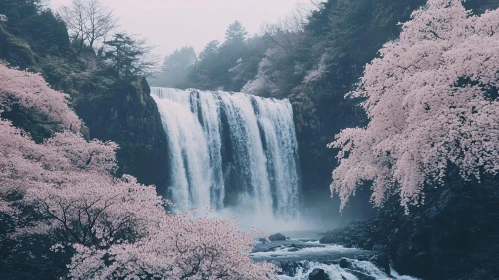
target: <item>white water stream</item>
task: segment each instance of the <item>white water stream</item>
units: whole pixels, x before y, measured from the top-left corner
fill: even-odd
[[[222,212],[232,209],[238,212],[250,213],[254,216],[267,217],[271,216],[281,219],[294,219],[298,213],[299,201],[299,184],[298,147],[293,119],[293,111],[289,101],[258,97],[241,93],[214,92],[165,88],[152,88],[152,96],[158,105],[168,142],[170,176],[168,197],[175,203],[177,210],[182,211],[196,208],[202,210],[209,208]]]

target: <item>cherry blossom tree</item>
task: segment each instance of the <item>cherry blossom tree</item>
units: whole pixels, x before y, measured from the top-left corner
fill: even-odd
[[[134,243],[118,243],[106,249],[92,248],[81,246],[76,247],[78,252],[73,259],[71,270],[71,276],[75,278],[110,279],[118,278],[135,279],[257,279],[271,279],[276,268],[272,265],[267,263],[252,263],[248,256],[254,244],[254,234],[240,231],[236,222],[229,220],[211,220],[206,217],[198,220],[189,220],[187,213],[180,216],[164,216],[157,229],[153,234]],[[103,265],[103,259],[109,260],[112,264],[102,269],[94,269]]]
[[[0,64],[0,114],[16,106],[43,114],[49,122],[56,124],[60,131],[40,144],[33,141],[28,133],[14,126],[11,121],[0,118],[0,221],[15,225],[9,237],[16,238],[20,236],[45,234],[59,238],[60,242],[53,245],[53,250],[62,250],[70,248],[76,252],[70,265],[69,277],[79,279],[100,279],[113,278],[136,279],[150,278],[173,279],[267,279],[273,277],[277,267],[267,263],[255,263],[248,257],[254,243],[255,232],[241,232],[236,222],[231,220],[191,219],[190,213],[172,215],[165,210],[167,201],[158,196],[154,187],[139,184],[134,177],[126,175],[119,179],[112,175],[116,169],[115,143],[84,139],[78,132],[82,124],[78,117],[69,109],[67,96],[51,89],[39,75],[11,69]]]
[[[488,11],[480,16],[473,15],[463,7],[460,0],[429,0],[426,6],[412,14],[412,19],[403,25],[400,39],[386,44],[380,51],[380,56],[367,65],[357,91],[349,94],[354,97],[364,98],[363,107],[371,120],[367,127],[344,129],[329,147],[339,148],[339,166],[334,170],[331,191],[338,194],[344,207],[359,185],[364,182],[372,182],[372,200],[375,205],[381,205],[389,194],[398,193],[407,213],[409,206],[424,203],[423,185],[430,183],[443,185],[450,168],[458,168],[462,180],[480,180],[484,174],[497,174],[499,167],[499,102],[497,98],[499,85],[499,10]]]
[[[68,108],[68,96],[54,90],[50,89],[42,76],[22,71],[16,71],[10,70],[5,66],[0,64],[0,69],[1,73],[0,80],[0,110],[5,111],[11,110],[13,105],[17,104],[26,109],[35,109],[47,117],[53,123],[57,125],[59,129],[67,129],[77,132],[81,126],[81,122],[75,113]]]

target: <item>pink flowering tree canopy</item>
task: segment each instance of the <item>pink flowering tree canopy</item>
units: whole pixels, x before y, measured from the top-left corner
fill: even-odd
[[[112,175],[116,169],[115,143],[84,139],[78,132],[82,124],[80,120],[68,106],[67,96],[51,89],[39,75],[11,69],[0,64],[0,113],[5,112],[16,106],[43,114],[47,121],[56,124],[60,131],[40,144],[33,141],[28,133],[14,126],[11,121],[0,117],[0,222],[8,222],[14,225],[14,230],[9,233],[11,238],[28,235],[56,235],[60,242],[52,245],[55,251],[71,248],[75,252],[69,267],[69,278],[80,279],[254,279],[268,279],[274,277],[277,267],[267,263],[254,263],[249,256],[254,244],[255,232],[242,232],[234,220],[191,219],[190,214],[172,215],[165,210],[166,201],[157,196],[154,186],[145,186],[138,183],[134,177],[126,175],[118,179]]]
[[[372,182],[372,202],[379,207],[390,193],[400,195],[401,205],[408,211],[409,206],[424,203],[423,185],[430,183],[442,185],[450,167],[457,167],[462,180],[480,180],[484,174],[497,174],[499,167],[499,102],[497,98],[499,85],[499,10],[488,11],[479,16],[473,15],[463,7],[460,0],[429,0],[426,6],[414,12],[411,20],[403,25],[400,39],[384,45],[380,52],[380,56],[367,65],[357,91],[349,94],[364,99],[363,106],[370,120],[368,127],[344,129],[329,146],[339,149],[339,165],[334,171],[331,192],[338,194],[344,207],[359,185],[365,182]]]

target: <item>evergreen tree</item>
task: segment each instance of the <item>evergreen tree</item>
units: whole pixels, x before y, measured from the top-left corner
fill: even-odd
[[[184,88],[186,84],[188,76],[193,69],[197,61],[197,56],[195,52],[193,47],[184,47],[179,50],[178,49],[174,52],[166,57],[163,64],[162,71],[154,77],[149,80],[153,86],[169,87],[178,88]]]
[[[217,40],[213,40],[207,44],[202,52],[200,53],[199,58],[199,59],[203,61],[211,59],[217,56],[219,48],[220,42]]]
[[[243,46],[247,38],[247,32],[243,25],[238,21],[236,21],[230,25],[229,26],[226,31],[226,35],[225,39],[224,46],[229,46],[234,47],[239,46]]]
[[[41,4],[42,0],[2,0],[0,3],[0,11],[7,16],[8,20],[9,20],[9,24],[16,24],[20,22],[27,17],[35,15],[37,12],[41,10]]]
[[[218,70],[219,66],[219,60],[220,41],[214,40],[207,44],[203,50],[199,55],[199,59],[192,69],[187,78],[186,84],[190,87],[202,89],[216,89],[218,84],[218,79],[221,72]]]
[[[249,78],[247,74],[247,68],[246,63],[248,56],[255,56],[248,51],[248,33],[240,22],[236,21],[227,28],[224,42],[222,44],[215,40],[208,43],[203,51],[200,53],[198,62],[189,76],[187,84],[191,87],[210,90],[221,89],[229,91],[239,91]],[[253,59],[248,59],[254,63],[254,70],[258,63]]]
[[[145,75],[151,70],[154,65],[154,62],[148,58],[151,48],[146,45],[145,41],[136,39],[125,33],[118,33],[114,35],[113,40],[107,41],[104,43],[110,49],[105,52],[105,57],[111,61],[113,67],[120,78],[127,79],[131,77]]]

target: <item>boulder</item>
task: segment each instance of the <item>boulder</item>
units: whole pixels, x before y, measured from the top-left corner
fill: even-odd
[[[331,280],[328,274],[322,269],[316,268],[309,274],[308,280]]]
[[[277,233],[269,236],[269,240],[273,242],[276,241],[286,241],[286,237],[282,234],[281,233]]]
[[[299,267],[300,267],[299,263],[294,261],[281,261],[278,266],[280,267],[282,271],[278,274],[285,275],[291,277],[295,276]]]
[[[379,279],[372,276],[366,274],[359,271],[351,270],[347,271],[352,274],[359,280],[377,280]],[[390,279],[389,277],[388,279]]]
[[[345,258],[341,258],[339,264],[340,267],[343,268],[349,268],[350,266],[351,265],[349,260]]]

